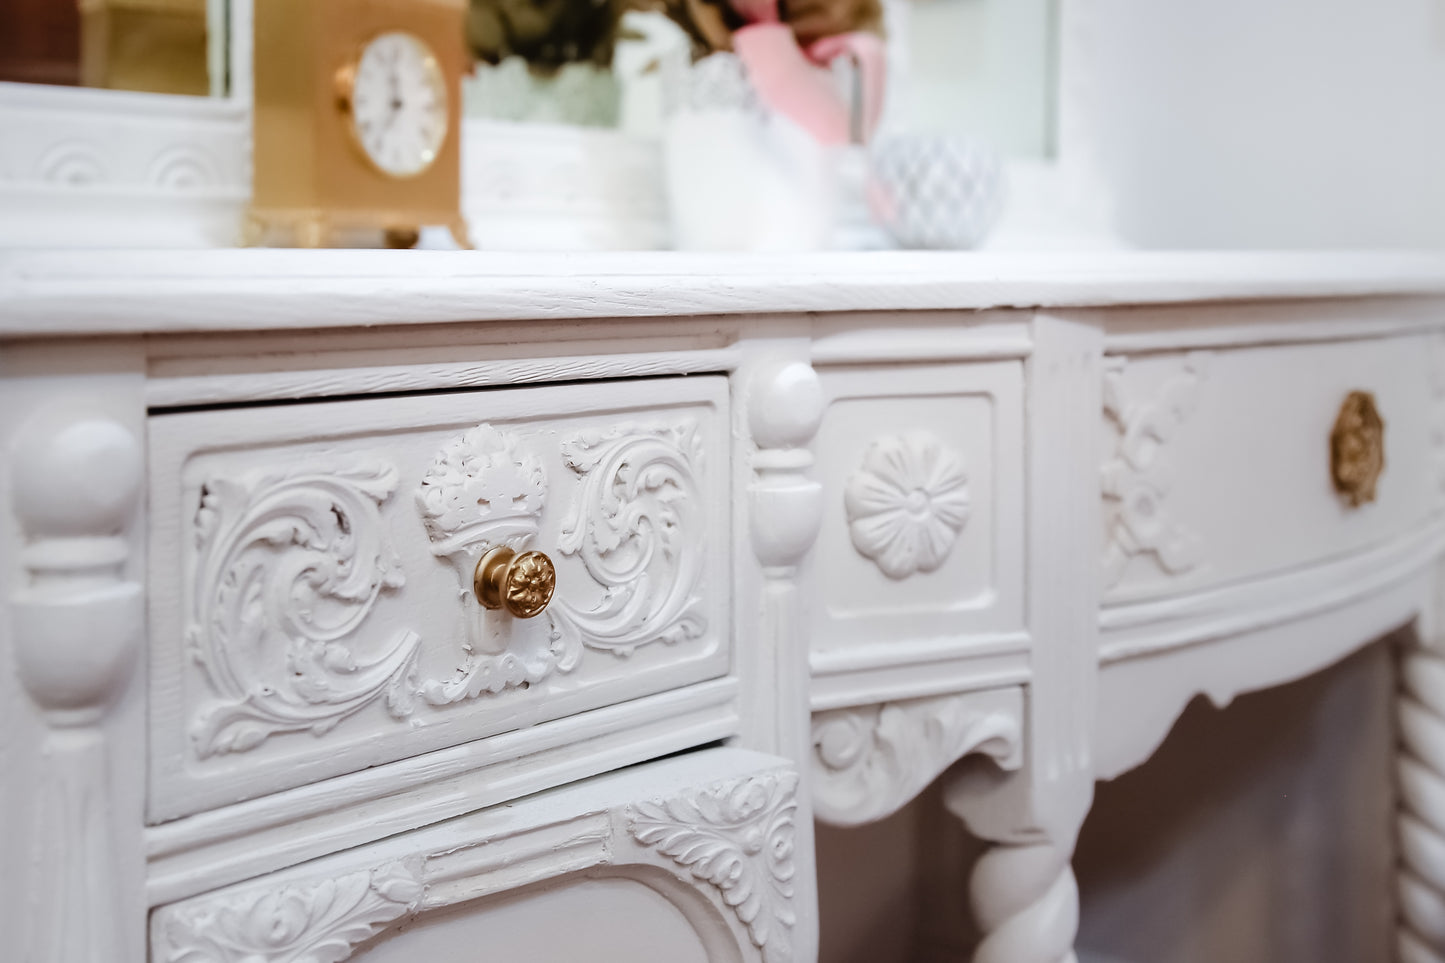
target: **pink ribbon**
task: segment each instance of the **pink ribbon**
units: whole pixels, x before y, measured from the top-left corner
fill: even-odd
[[[802,49],[789,27],[779,21],[778,0],[730,0],[734,9],[750,23],[734,32],[733,47],[747,70],[750,80],[765,105],[791,119],[825,145],[843,145],[853,141],[852,108],[847,98],[840,96],[831,77],[821,69],[839,56],[852,56],[862,79],[861,137],[866,142],[875,130],[882,108],[886,62],[885,46],[879,37],[862,31],[825,37]]]

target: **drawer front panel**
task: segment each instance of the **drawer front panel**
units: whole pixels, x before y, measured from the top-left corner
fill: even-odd
[[[1411,531],[1436,505],[1441,481],[1432,457],[1432,410],[1438,407],[1440,344],[1424,336],[1109,358],[1106,374],[1103,442],[1104,578],[1106,603],[1120,603],[1223,585],[1344,555]],[[1355,391],[1369,394],[1383,421],[1383,465],[1370,500],[1338,491],[1332,472],[1332,440],[1344,403]],[[1371,444],[1357,423],[1342,441],[1360,453]]]
[[[549,387],[160,415],[152,419],[151,817],[163,820],[724,675],[729,668],[726,381],[721,376],[684,379]],[[473,573],[483,553],[502,546],[545,553],[555,566],[557,592],[542,614],[526,619],[482,607],[473,593]]]
[[[711,749],[661,760],[538,794],[509,806],[488,809],[156,907],[149,918],[152,961],[200,960],[295,961],[337,960],[460,963],[484,959],[543,961],[599,960],[732,961],[740,963],[802,959],[816,923],[814,904],[798,881],[813,878],[810,848],[796,847],[798,771],[783,759],[737,749]]]

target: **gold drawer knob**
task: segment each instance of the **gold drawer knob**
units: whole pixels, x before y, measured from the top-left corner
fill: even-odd
[[[1372,394],[1364,391],[1352,391],[1346,397],[1337,416],[1330,438],[1332,480],[1336,490],[1353,508],[1375,500],[1377,481],[1384,467],[1383,433],[1384,425]]]
[[[531,551],[518,554],[509,548],[499,547],[488,551],[478,562],[474,575],[474,592],[479,602],[488,610],[504,609],[517,618],[532,618],[544,610],[552,598],[557,583],[553,562],[543,552]]]

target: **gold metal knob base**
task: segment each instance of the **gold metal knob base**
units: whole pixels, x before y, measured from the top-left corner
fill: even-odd
[[[550,559],[542,552],[530,551],[519,554],[506,546],[489,550],[479,561],[474,572],[474,592],[481,605],[490,610],[504,610],[518,618],[532,618],[544,611],[554,593],[556,582],[555,569]]]
[[[1351,391],[1340,408],[1330,439],[1332,481],[1336,490],[1352,508],[1375,500],[1377,481],[1385,466],[1384,441],[1384,424],[1372,394],[1365,391]]]

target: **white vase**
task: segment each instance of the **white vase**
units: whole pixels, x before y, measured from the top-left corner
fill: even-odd
[[[791,120],[766,108],[758,99],[740,60],[732,53],[715,53],[680,71],[679,81],[668,85],[671,96],[663,132],[664,161],[674,248],[687,250],[794,251],[825,248],[834,219],[835,199],[833,168],[827,149]]]

